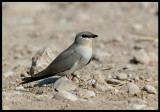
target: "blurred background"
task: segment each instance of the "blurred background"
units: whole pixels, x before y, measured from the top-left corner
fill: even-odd
[[[94,33],[99,36],[94,45],[94,49],[101,55],[107,55],[106,52],[108,53],[113,51],[118,52],[122,51],[124,48],[128,50],[137,44],[147,49],[152,49],[150,42],[158,42],[158,2],[94,2],[66,2],[62,3],[52,2],[13,2],[3,2],[2,5],[2,59],[4,63],[10,68],[14,67],[7,62],[19,63],[21,62],[17,62],[16,59],[22,59],[27,66],[32,62],[23,60],[24,59],[31,59],[32,55],[38,50],[46,46],[51,45],[58,53],[62,51],[72,43],[73,43],[75,35],[79,32],[84,31],[89,31]],[[150,41],[148,42],[134,43],[137,39]],[[158,53],[158,48],[154,50]],[[122,46],[117,45],[122,43]],[[8,60],[6,62],[3,60]]]

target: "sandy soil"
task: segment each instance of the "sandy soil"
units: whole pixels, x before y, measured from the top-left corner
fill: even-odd
[[[138,64],[130,63],[136,51],[135,49],[143,49],[147,52],[151,52],[158,56],[158,3],[156,2],[145,3],[117,2],[108,2],[102,3],[98,2],[94,3],[47,3],[25,3],[7,2],[2,4],[2,71],[2,105],[3,109],[13,109],[17,110],[24,109],[26,110],[31,109],[47,109],[45,110],[60,109],[64,110],[73,109],[113,109],[117,110],[124,109],[130,109],[128,100],[132,98],[140,98],[147,102],[147,106],[143,109],[158,109],[158,63],[157,61],[153,63],[145,64],[138,63]],[[23,91],[16,89],[24,76],[28,72],[32,62],[32,57],[38,50],[48,46],[52,46],[56,56],[73,43],[75,35],[82,31],[89,31],[96,34],[100,37],[94,40],[93,49],[94,58],[91,63],[76,73],[83,76],[93,76],[97,71],[107,79],[110,76],[114,77],[120,73],[132,74],[130,81],[136,84],[140,89],[140,93],[134,96],[130,95],[126,91],[125,93],[110,91],[103,92],[98,90],[93,87],[88,85],[88,89],[93,91],[97,94],[89,101],[80,101],[58,100],[53,98],[54,90],[50,84],[40,87],[32,87]],[[157,91],[155,94],[150,94],[143,90],[145,85],[152,85]],[[112,64],[112,68],[103,70],[97,69],[103,66],[107,66]],[[126,84],[114,87],[115,88],[120,91],[121,86],[122,88]],[[130,69],[122,69],[127,66],[130,66]],[[38,81],[33,83],[38,84]],[[28,84],[29,86],[34,84]]]

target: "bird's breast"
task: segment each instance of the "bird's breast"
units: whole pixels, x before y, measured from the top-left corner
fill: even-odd
[[[76,53],[80,55],[81,59],[80,58],[80,62],[85,64],[89,61],[92,56],[92,47],[79,46],[75,48]]]

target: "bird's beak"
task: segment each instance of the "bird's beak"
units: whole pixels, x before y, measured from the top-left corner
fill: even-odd
[[[96,35],[94,35],[89,38],[95,38],[99,36]]]
[[[95,36],[93,38],[99,37],[97,35],[93,35]]]

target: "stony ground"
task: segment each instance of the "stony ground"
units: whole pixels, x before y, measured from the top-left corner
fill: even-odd
[[[63,110],[74,109],[112,109],[116,110],[141,109],[158,109],[158,3],[146,2],[138,3],[125,2],[85,3],[40,3],[10,3],[2,3],[2,61],[2,105],[3,109],[13,109],[17,110],[22,109],[41,109],[46,110],[59,109]],[[32,65],[32,57],[34,58],[39,50],[43,51],[37,63],[44,62],[49,59],[49,63],[60,53],[70,45],[73,43],[75,34],[82,31],[90,31],[100,36],[94,40],[93,49],[93,59],[89,65],[76,72],[80,78],[84,80],[83,82],[79,82],[76,78],[72,79],[58,78],[56,77],[38,81],[27,84],[19,85],[23,77],[27,77]],[[46,53],[47,53],[52,54],[50,58]],[[44,69],[46,65],[40,68]],[[50,82],[49,84],[46,80]]]

